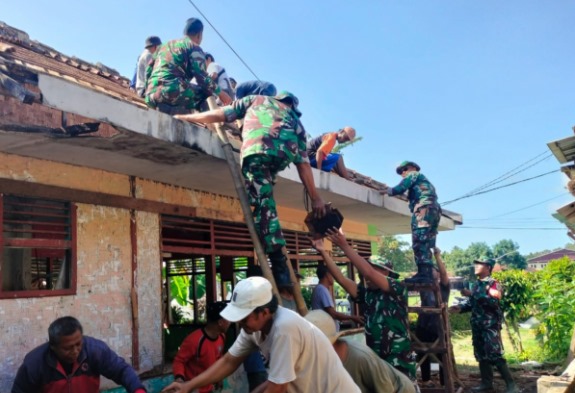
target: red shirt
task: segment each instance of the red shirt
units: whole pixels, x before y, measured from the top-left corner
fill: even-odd
[[[224,350],[225,337],[222,333],[215,339],[211,339],[205,332],[204,328],[196,330],[187,336],[182,343],[176,356],[173,362],[173,372],[175,377],[183,377],[186,381],[190,380],[204,371],[222,357]],[[209,385],[199,389],[199,393],[208,393],[213,391],[213,385]]]

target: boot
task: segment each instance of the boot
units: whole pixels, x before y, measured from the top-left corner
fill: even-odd
[[[409,284],[432,284],[433,282],[432,267],[434,265],[428,264],[417,264],[418,271],[415,275],[410,278],[403,280]]]
[[[506,389],[505,393],[518,393],[519,391],[506,362],[504,360],[497,363],[496,366],[506,384],[507,389]]]
[[[471,388],[471,392],[478,393],[488,392],[493,390],[493,367],[489,361],[480,361],[479,366],[481,378],[481,381],[479,386]]]
[[[277,287],[288,287],[293,285],[291,281],[289,270],[287,266],[287,259],[281,249],[268,254],[271,264],[272,273]]]

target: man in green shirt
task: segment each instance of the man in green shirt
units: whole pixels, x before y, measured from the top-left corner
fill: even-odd
[[[203,24],[199,19],[191,18],[186,23],[184,30],[185,37],[180,39],[172,40],[158,48],[147,68],[146,75],[147,83],[145,93],[145,101],[148,106],[166,113],[187,113],[194,109],[199,109],[200,104],[210,95],[217,95],[224,104],[229,104],[232,100],[225,92],[221,91],[219,87],[206,71],[205,54],[200,46],[203,36]],[[195,78],[197,84],[190,83]]]

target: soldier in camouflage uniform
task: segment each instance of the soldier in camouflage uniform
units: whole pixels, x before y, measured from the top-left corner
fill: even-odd
[[[412,236],[412,246],[416,263],[418,268],[418,273],[411,278],[404,280],[408,283],[421,283],[432,282],[432,270],[433,264],[431,251],[435,246],[436,242],[437,230],[441,213],[441,209],[437,201],[437,195],[434,187],[431,183],[424,175],[419,172],[420,168],[417,164],[411,161],[403,161],[396,169],[397,174],[401,175],[404,179],[396,186],[391,188],[385,185],[381,193],[391,196],[404,194],[406,191],[409,202],[409,207],[412,214],[411,226]]]
[[[407,289],[398,279],[399,275],[394,271],[391,263],[378,256],[370,256],[369,263],[355,251],[347,241],[342,231],[334,229],[329,232],[329,238],[334,244],[338,245],[365,279],[366,285],[358,284],[343,275],[329,254],[325,251],[322,240],[312,240],[312,244],[321,254],[330,272],[334,278],[349,294],[354,301],[364,305],[366,344],[382,358],[411,379],[415,380],[416,367],[415,354],[411,349],[409,330],[407,305],[408,293]]]
[[[253,215],[257,231],[263,246],[270,259],[277,286],[288,286],[291,282],[282,248],[286,243],[280,227],[273,191],[276,175],[291,163],[295,164],[300,178],[311,198],[313,211],[318,218],[325,214],[325,206],[315,187],[306,149],[306,133],[299,119],[301,113],[298,108],[298,98],[288,92],[282,92],[274,97],[251,95],[235,101],[229,106],[211,111],[189,115],[177,115],[178,119],[202,123],[231,122],[243,118],[244,122],[242,131],[243,143],[241,149],[241,165],[250,202],[254,207]]]
[[[205,54],[200,46],[203,33],[203,24],[199,19],[191,18],[187,22],[184,30],[185,38],[173,40],[159,47],[147,68],[146,75],[147,84],[145,94],[145,101],[148,106],[166,113],[177,111],[187,113],[194,109],[199,109],[199,105],[210,95],[217,95],[223,103],[227,104],[232,101],[226,93],[221,91],[218,85],[210,78],[206,72]],[[190,83],[195,78],[197,84]]]
[[[493,259],[474,260],[475,270],[478,280],[469,297],[463,304],[450,307],[450,312],[461,313],[471,311],[472,339],[475,357],[479,364],[481,376],[481,382],[479,386],[472,389],[476,393],[491,391],[493,387],[493,366],[497,367],[507,385],[506,393],[516,393],[518,390],[503,356],[503,347],[501,339],[501,330],[503,319],[503,315],[500,304],[500,300],[502,296],[502,289],[499,283],[490,275],[495,263]]]

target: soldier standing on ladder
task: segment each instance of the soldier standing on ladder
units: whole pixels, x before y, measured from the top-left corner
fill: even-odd
[[[282,249],[286,244],[280,225],[273,193],[273,187],[276,175],[291,163],[295,164],[300,178],[311,198],[314,215],[318,218],[325,216],[325,204],[316,189],[306,149],[306,133],[299,119],[301,114],[298,108],[298,98],[292,94],[285,91],[274,97],[252,95],[235,101],[229,106],[205,112],[186,115],[176,115],[176,119],[200,123],[232,122],[243,117],[244,121],[242,134],[241,161],[242,171],[251,205],[254,206],[253,216],[258,234],[266,253],[271,261],[274,278],[278,287],[289,285],[291,281],[287,264],[287,259]]]
[[[434,187],[431,183],[420,171],[419,165],[411,161],[403,161],[396,169],[397,174],[402,176],[403,180],[396,186],[392,188],[385,185],[380,192],[389,196],[400,195],[407,191],[407,195],[409,202],[409,207],[412,214],[411,226],[412,234],[412,246],[418,270],[417,274],[412,277],[405,280],[406,283],[432,283],[432,270],[433,264],[431,251],[435,246],[438,226],[441,214],[441,209],[437,201],[437,195]]]

